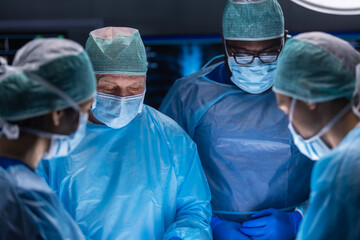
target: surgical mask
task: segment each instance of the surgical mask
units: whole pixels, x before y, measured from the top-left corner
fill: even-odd
[[[84,137],[86,133],[86,126],[88,119],[88,113],[79,112],[79,121],[77,130],[73,134],[69,135],[63,135],[50,133],[34,129],[26,128],[21,128],[22,131],[32,134],[50,139],[50,145],[48,151],[44,153],[42,159],[50,159],[60,157],[64,157],[68,155],[79,145],[81,141]]]
[[[145,93],[145,90],[144,93],[138,95],[123,97],[102,93],[98,92],[96,99],[96,104],[92,111],[94,115],[98,120],[106,125],[111,128],[118,129],[123,127],[130,123],[136,116],[142,112]]]
[[[232,74],[231,81],[237,86],[243,90],[249,93],[254,94],[259,94],[264,92],[269,89],[273,85],[274,81],[274,73],[277,66],[277,62],[269,63],[263,63],[256,57],[251,64],[245,65],[241,65],[237,63],[233,57],[228,54],[226,49],[227,57],[227,62]]]
[[[296,99],[293,99],[291,105],[289,117],[289,123],[288,127],[294,139],[295,144],[302,154],[315,161],[319,160],[322,157],[331,151],[331,150],[327,145],[321,138],[324,134],[340,120],[351,108],[351,104],[348,105],[343,109],[327,124],[314,136],[308,139],[305,139],[295,131],[292,123],[295,106],[296,103]]]

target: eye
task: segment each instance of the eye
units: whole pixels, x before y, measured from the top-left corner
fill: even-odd
[[[117,88],[116,86],[111,87],[113,86],[106,86],[108,85],[101,86],[101,85],[97,87],[97,90],[101,92],[110,93],[114,92],[118,89]]]
[[[140,90],[140,86],[138,87],[131,87],[128,89],[132,91],[136,91]]]

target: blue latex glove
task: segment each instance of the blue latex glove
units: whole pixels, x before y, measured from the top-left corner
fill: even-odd
[[[283,212],[279,210],[273,209],[267,209],[257,213],[251,216],[256,220],[252,220],[244,222],[240,231],[249,236],[254,240],[287,240],[291,239],[295,237],[300,223],[302,219],[302,215],[298,211],[290,212]]]
[[[168,240],[182,240],[182,239],[177,237],[173,237]]]
[[[213,216],[212,219],[211,223],[211,227],[213,232],[213,236],[214,240],[251,240],[250,238],[241,232],[240,233],[241,224],[235,222],[225,221],[221,220],[220,218]]]

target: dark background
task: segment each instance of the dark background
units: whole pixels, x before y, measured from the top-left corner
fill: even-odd
[[[154,107],[158,107],[163,97],[173,82],[178,78],[196,71],[206,62],[223,51],[220,38],[222,13],[226,2],[225,0],[183,0],[179,1],[169,0],[121,0],[115,1],[103,0],[0,0],[0,55],[6,55],[10,62],[17,49],[31,39],[45,37],[63,37],[72,39],[84,45],[88,35],[91,30],[105,26],[126,26],[139,29],[146,45],[149,61],[148,84],[146,102]],[[344,16],[323,14],[309,10],[295,4],[289,0],[279,0],[284,12],[286,29],[292,34],[307,31],[326,31],[351,41],[356,48],[360,38],[360,15],[354,16]]]

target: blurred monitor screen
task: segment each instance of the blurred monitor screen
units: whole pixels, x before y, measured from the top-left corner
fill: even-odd
[[[162,36],[156,37],[144,37],[143,40],[146,48],[149,66],[147,77],[147,90],[145,103],[155,108],[158,108],[166,94],[174,82],[178,79],[196,72],[214,57],[224,54],[224,49],[222,43],[221,35],[206,35],[204,36],[176,36],[166,37]],[[19,33],[5,34],[0,32],[0,55],[6,57],[11,64],[17,50],[22,46],[33,39],[54,37],[57,38],[68,38],[67,34],[63,32],[47,33]],[[330,33],[349,42],[354,47],[360,51],[360,33]],[[297,34],[291,34],[294,36]]]
[[[166,37],[147,37],[143,38],[146,48],[149,65],[147,77],[147,90],[145,103],[155,108],[158,108],[169,89],[175,80],[199,71],[202,66],[214,57],[221,54],[224,54],[221,37],[220,35],[212,35],[210,36],[188,36]]]
[[[210,36],[197,36],[175,37],[163,37],[143,38],[147,51],[149,66],[147,81],[147,90],[145,103],[153,107],[158,108],[166,94],[174,82],[178,79],[191,74],[200,70],[202,66],[216,56],[224,54],[224,49],[222,43],[221,35],[212,35]],[[349,42],[355,48],[360,51],[360,33],[330,33]]]
[[[13,33],[9,34],[3,33],[0,32],[0,56],[1,56],[5,57],[8,61],[9,64],[11,64],[18,49],[19,49],[24,45],[30,41],[34,39],[49,38],[65,38],[67,37],[66,33],[60,32],[62,33]]]

